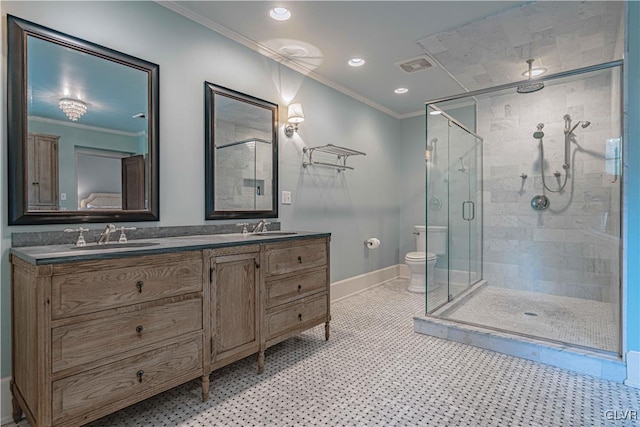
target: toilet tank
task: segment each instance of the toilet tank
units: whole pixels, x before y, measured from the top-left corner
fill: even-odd
[[[417,225],[415,226],[414,227],[414,233],[416,237],[416,250],[419,252],[426,252],[426,244],[427,246],[426,240],[427,236],[426,235],[426,226]]]
[[[446,253],[447,243],[447,226],[427,226],[427,241],[428,251],[437,255],[443,255]]]

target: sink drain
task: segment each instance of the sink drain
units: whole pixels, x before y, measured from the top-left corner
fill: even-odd
[[[535,313],[531,312],[524,312],[525,315],[530,316],[539,316]]]

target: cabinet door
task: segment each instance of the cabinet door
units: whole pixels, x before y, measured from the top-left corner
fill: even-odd
[[[226,358],[228,363],[234,361],[258,351],[259,345],[259,324],[260,320],[259,309],[259,277],[258,273],[259,259],[259,253],[242,254],[216,257],[211,260],[213,270],[212,279],[211,300],[212,361],[214,365],[223,363]]]
[[[28,200],[29,206],[38,209],[57,209],[58,205],[58,141],[59,137],[55,136],[34,134],[28,134],[27,154],[28,158],[26,163],[28,168],[27,174],[28,184]]]

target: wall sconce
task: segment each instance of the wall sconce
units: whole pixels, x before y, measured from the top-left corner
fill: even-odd
[[[302,107],[300,103],[293,103],[288,106],[288,122],[285,126],[285,135],[288,137],[292,137],[294,133],[298,131],[298,125],[305,120],[304,115]]]

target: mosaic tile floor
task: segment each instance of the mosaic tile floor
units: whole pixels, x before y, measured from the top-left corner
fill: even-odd
[[[606,421],[607,411],[640,410],[640,390],[489,351],[413,332],[413,315],[423,311],[424,294],[411,294],[406,291],[407,279],[399,279],[333,304],[332,338],[325,342],[323,326],[318,327],[267,350],[266,366],[264,375],[256,374],[255,357],[249,357],[212,374],[212,393],[208,403],[200,402],[199,381],[193,381],[94,422],[91,426],[173,426],[188,427],[231,426],[521,426],[639,425],[640,421]]]
[[[614,352],[618,352],[618,338],[610,304],[590,300],[507,289],[490,286],[484,286],[476,291],[463,303],[441,317],[496,328],[507,328],[511,331]]]

